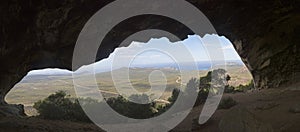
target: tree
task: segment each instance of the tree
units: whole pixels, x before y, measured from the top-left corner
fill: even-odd
[[[174,89],[173,89],[171,97],[168,98],[168,101],[172,104],[175,102],[178,97],[181,90],[176,88]]]
[[[55,93],[50,95],[46,98],[35,103],[33,107],[40,113],[39,117],[46,119],[57,120],[66,120],[79,121],[90,122],[89,118],[87,117],[82,109],[78,99],[71,99],[69,95],[68,95],[63,91],[59,91]],[[80,99],[83,100],[85,99]]]
[[[69,99],[66,98],[67,94],[63,91],[59,91],[54,94],[52,94],[45,99],[43,100],[41,100],[35,103],[33,107],[40,113],[40,117],[42,117],[48,119],[67,119],[68,117],[67,113],[69,113],[68,108],[69,107],[73,104],[72,103]]]
[[[144,119],[149,118],[154,116],[157,111],[156,107],[155,109],[156,104],[153,102],[144,104],[140,104],[133,102],[129,101],[131,100],[140,100],[144,102],[150,102],[149,100],[149,96],[145,94],[136,94],[129,96],[129,98],[130,100],[127,99],[122,96],[118,96],[117,98],[110,98],[106,100],[107,104],[109,104],[109,106],[117,112],[125,116],[137,119]]]
[[[211,97],[212,96],[222,93],[221,92],[224,88],[228,87],[228,81],[232,78],[227,74],[226,76],[226,70],[222,69],[215,69],[217,70],[209,71],[206,76],[202,77],[200,77],[199,82],[200,82],[199,85],[198,100],[197,98],[196,104],[199,104],[197,105],[204,103],[208,96],[210,91],[212,93]]]

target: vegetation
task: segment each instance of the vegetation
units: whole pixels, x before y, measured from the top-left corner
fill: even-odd
[[[78,99],[73,100],[63,91],[59,91],[54,94],[52,94],[45,99],[43,100],[41,100],[35,103],[33,107],[38,111],[40,115],[39,116],[46,119],[58,120],[66,120],[79,121],[83,121],[87,122],[90,120],[89,119],[84,113],[79,103]]]
[[[53,75],[41,76],[31,76],[26,77],[20,82],[10,91],[6,97],[6,101],[11,104],[23,104],[26,106],[25,109],[26,111],[30,110],[31,106],[38,100],[43,100],[44,98],[49,96],[49,94],[54,93],[60,90],[66,91],[72,97],[76,97],[73,84],[72,76],[68,75],[63,75],[57,76]],[[241,84],[245,85],[251,80],[251,76],[247,70],[244,70],[244,66],[237,65],[233,66],[227,66],[226,72],[231,75],[230,83],[231,86],[236,87]],[[104,91],[103,94],[104,98],[117,97],[119,92],[114,88],[114,84],[110,72],[104,73],[97,73],[96,77],[100,91]],[[154,70],[147,68],[141,68],[137,69],[130,69],[130,80],[135,89],[139,91],[147,91],[150,87],[139,87],[135,84],[141,83],[142,84],[149,84],[148,79],[148,75]],[[166,91],[161,99],[167,100],[171,95],[173,88],[178,88],[179,90],[181,84],[176,83],[179,73],[178,71],[169,69],[159,69],[165,74],[168,82]],[[81,77],[77,79],[86,85],[91,84],[91,78]],[[208,71],[204,70],[199,71],[184,71],[187,72],[192,72],[190,73],[198,72],[201,77],[206,75]],[[123,74],[124,70],[122,69],[118,69],[116,74]],[[86,91],[86,96],[93,96],[93,92]],[[166,85],[158,81],[153,84],[159,86],[161,85]],[[119,79],[120,83],[126,84],[126,80]],[[188,78],[196,77],[191,74]],[[188,80],[182,80],[182,82],[188,82]],[[33,113],[31,115],[35,115],[38,113]]]
[[[90,106],[88,107],[93,107],[93,105],[100,105],[104,102],[99,102],[96,100],[90,98],[84,99],[75,99],[71,98],[63,91],[59,91],[53,94],[52,94],[43,100],[38,101],[34,104],[34,108],[38,110],[39,114],[39,117],[46,119],[57,120],[66,120],[77,121],[90,122],[89,118],[85,114],[81,107],[81,105]],[[138,104],[130,101],[122,96],[113,97],[106,100],[107,104],[109,104],[114,110],[123,115],[129,117],[137,119],[142,119],[152,117],[158,112],[156,103],[153,102],[148,104]],[[150,98],[144,94],[140,95],[133,95],[128,98],[137,98],[146,100]]]
[[[229,86],[225,86],[224,93],[235,93],[239,91],[236,91],[236,88],[232,86],[228,85]]]
[[[232,97],[229,97],[222,99],[218,107],[218,109],[228,109],[236,105],[237,103]]]
[[[118,96],[112,97],[106,99],[106,103],[113,109],[120,114],[131,118],[140,119],[144,119],[156,116],[164,112],[170,108],[175,102],[180,94],[182,94],[183,98],[190,97],[190,93],[199,93],[195,105],[199,105],[204,103],[208,96],[213,96],[219,94],[221,89],[225,87],[224,91],[227,93],[241,92],[254,87],[252,82],[246,85],[241,85],[237,87],[230,86],[228,82],[231,78],[224,69],[216,69],[218,70],[209,71],[206,76],[201,77],[200,79],[194,78],[189,80],[184,91],[182,89],[174,88],[173,89],[170,97],[167,100],[171,103],[161,104],[150,101],[149,96],[145,94],[137,95],[131,95],[128,100],[122,96]],[[89,118],[85,114],[80,105],[90,106],[97,105],[104,102],[99,102],[96,100],[90,98],[86,99],[82,99],[72,98],[63,91],[59,91],[44,99],[34,103],[34,108],[40,113],[39,117],[47,119],[60,120],[68,120],[77,121],[90,122]],[[237,104],[232,98],[226,98],[220,101],[219,109],[227,109]],[[144,102],[143,104],[140,104],[129,101],[131,100],[138,100]],[[209,95],[210,91],[213,94]],[[146,102],[150,102],[152,103],[144,103]]]
[[[249,90],[254,89],[254,84],[252,80],[247,84],[245,85],[240,84],[240,85],[235,87],[231,86],[227,85],[229,86],[226,86],[224,92],[227,93],[232,93],[241,92],[245,92]]]
[[[223,69],[216,69],[218,70],[209,71],[206,76],[200,78],[199,81],[199,87],[198,98],[196,104],[197,105],[204,103],[209,95],[209,92],[213,93],[212,94],[211,96],[215,95],[220,94],[220,90],[225,86],[225,90],[227,86],[228,87],[229,87],[228,82],[229,81],[231,77],[228,75],[226,75],[226,71]]]
[[[149,118],[154,116],[158,111],[156,108],[156,103],[154,102],[146,104],[140,104],[132,102],[122,96],[118,96],[117,98],[110,98],[107,100],[106,101],[110,106],[113,109],[120,114],[124,115],[125,116],[137,119],[144,119]],[[149,101],[149,97],[147,95],[143,94],[141,95],[132,95],[128,98],[131,100],[135,100],[131,98],[137,98],[147,102]]]
[[[173,89],[171,97],[168,98],[168,101],[172,103],[174,103],[178,97],[181,91],[182,90],[175,88],[177,89]]]
[[[254,89],[254,84],[252,79],[248,84],[244,85],[241,84],[235,88],[235,91],[240,92],[244,92],[248,90]]]
[[[71,98],[63,91],[59,91],[53,94],[52,94],[43,100],[38,101],[34,104],[34,108],[37,109],[40,114],[39,116],[42,118],[56,120],[68,120],[77,121],[90,122],[89,118],[86,116],[79,103],[80,100],[81,105],[88,105],[93,106],[91,105],[102,103],[92,99],[88,98],[88,99],[77,99]],[[150,97],[144,94],[138,95],[130,95],[129,100],[123,97],[124,96],[113,97],[106,99],[107,104],[118,113],[131,118],[140,119],[144,119],[156,116],[162,113],[170,108],[174,103],[180,94],[181,90],[175,88],[172,92],[171,97],[167,100],[171,103],[163,105],[155,103],[155,102],[143,104],[139,104],[129,101],[132,100],[140,100],[143,102],[150,102],[149,98]],[[190,92],[196,92],[198,86],[197,79],[193,78],[189,82],[183,96],[188,97]]]

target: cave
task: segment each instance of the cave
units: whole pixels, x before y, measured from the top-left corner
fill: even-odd
[[[47,68],[60,68],[72,70],[72,57],[77,38],[80,32],[90,17],[100,9],[112,1],[104,0],[99,1],[95,0],[82,1],[76,0],[72,1],[66,0],[47,0],[43,1],[37,0],[29,0],[27,1],[0,1],[0,8],[1,16],[0,25],[1,29],[0,36],[0,59],[1,63],[0,78],[0,106],[4,109],[10,105],[6,103],[5,96],[17,82],[18,82],[31,70]],[[300,2],[297,0],[286,1],[280,0],[253,1],[249,0],[232,0],[228,1],[216,0],[186,0],[202,11],[214,26],[219,36],[225,36],[232,41],[235,48],[253,76],[256,88],[274,88],[283,87],[299,83],[300,61],[299,46],[300,22]],[[139,31],[150,29],[160,29],[172,33],[182,40],[194,33],[183,25],[169,18],[155,15],[141,15],[126,20],[114,27],[106,36],[99,48],[96,61],[106,58],[127,37]],[[20,109],[21,105],[16,107]]]
[[[117,48],[106,58],[92,64],[80,67],[79,69],[73,72],[65,69],[49,68],[37,70],[33,70],[27,73],[27,75],[10,90],[5,99],[8,104],[23,104],[25,113],[28,117],[39,115],[38,111],[34,108],[34,104],[46,98],[50,95],[60,91],[64,91],[68,97],[76,98],[76,94],[72,80],[72,73],[78,73],[79,75],[88,74],[92,74],[89,68],[93,65],[98,86],[101,91],[106,98],[116,97],[116,95],[121,95],[127,99],[132,93],[125,93],[117,90],[113,87],[122,88],[132,86],[124,86],[124,80],[117,77],[113,79],[119,79],[121,83],[114,83],[110,81],[111,76],[116,75],[123,77],[125,68],[129,68],[133,77],[129,73],[128,75],[134,88],[141,93],[145,94],[150,89],[152,85],[162,85],[155,83],[151,85],[149,82],[150,73],[147,80],[147,74],[151,72],[153,76],[158,70],[165,75],[168,82],[166,91],[159,91],[163,93],[159,101],[163,101],[167,102],[171,95],[171,91],[175,89],[179,89],[181,85],[186,85],[189,79],[193,78],[192,75],[196,78],[202,77],[210,71],[222,68],[226,69],[226,73],[230,76],[229,86],[236,87],[249,84],[253,81],[252,76],[233,47],[232,43],[228,39],[223,36],[211,35],[206,35],[202,38],[197,35],[189,35],[184,41],[172,42],[166,37],[158,38],[152,38],[147,42],[141,42],[133,41],[126,47],[121,47]],[[210,43],[217,43],[219,40],[224,53],[224,62],[212,58],[205,51],[204,45]],[[184,48],[188,48],[194,60],[198,67],[193,67],[188,59],[173,60],[170,53],[176,53],[176,56],[181,56]],[[158,97],[159,94],[157,92],[147,93],[148,97],[153,96]],[[190,77],[182,77],[182,75],[187,71]],[[161,76],[157,78],[152,78],[152,80],[161,81]],[[189,73],[198,71],[199,75]],[[243,89],[243,91],[249,91],[254,89]],[[87,94],[90,98],[98,98]],[[93,84],[89,82],[87,87]],[[181,66],[175,65],[181,63]],[[142,75],[136,75],[142,72]],[[83,81],[84,80],[78,79],[78,81]],[[144,83],[145,79],[148,83]],[[175,85],[172,83],[179,84],[179,85]],[[109,71],[111,74],[107,75]],[[176,79],[172,78],[174,75]],[[151,94],[157,94],[156,96]],[[185,55],[190,57],[188,54]],[[172,52],[167,52],[171,50]]]

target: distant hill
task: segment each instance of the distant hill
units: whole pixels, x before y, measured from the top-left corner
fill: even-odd
[[[187,70],[207,70],[213,67],[224,65],[231,66],[242,66],[244,65],[242,61],[238,60],[232,60],[228,61],[202,61],[194,62],[168,63],[163,63],[143,64],[138,64],[132,65],[127,68],[141,68],[160,69]],[[61,76],[72,75],[73,72],[68,70],[62,69],[52,68],[54,69],[49,69],[35,70],[28,73],[27,77],[36,76],[35,79],[39,77],[43,78],[46,76]],[[95,67],[95,72],[98,73],[109,72],[112,70],[116,70],[121,68],[114,69],[111,69],[111,67]],[[85,68],[83,68],[88,66],[84,66],[75,72],[76,73],[80,74],[89,73]]]

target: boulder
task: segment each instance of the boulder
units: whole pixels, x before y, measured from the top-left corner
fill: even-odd
[[[0,117],[7,117],[11,116],[18,117],[25,117],[26,115],[24,111],[24,106],[20,104],[7,104],[5,105],[0,105]]]

